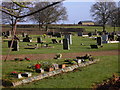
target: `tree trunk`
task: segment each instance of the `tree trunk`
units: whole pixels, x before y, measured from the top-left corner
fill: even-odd
[[[45,32],[46,31],[48,31],[48,25],[46,24]]]
[[[12,45],[13,45],[14,37],[16,33],[16,29],[18,20],[16,19],[14,24],[13,31],[13,36],[12,41],[10,47],[10,48],[6,57],[4,61],[6,61],[11,51]]]

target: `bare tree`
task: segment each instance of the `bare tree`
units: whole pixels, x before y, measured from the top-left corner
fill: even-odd
[[[113,10],[108,21],[108,25],[109,24],[114,27],[114,31],[115,31],[115,27],[120,25],[118,25],[119,19],[119,17],[118,17],[120,13],[119,9],[117,8]]]
[[[26,13],[28,13],[26,12],[30,10],[25,8],[24,8],[17,5],[16,3],[12,2],[4,2],[3,1],[2,6],[8,10],[6,11],[10,11],[8,12],[13,13],[18,16],[22,15]],[[22,22],[25,21],[24,18],[17,18],[8,14],[4,13],[2,13],[2,23],[5,24],[7,23],[8,24],[12,27],[12,31],[13,31],[14,25],[16,21]],[[20,4],[25,5],[29,4],[31,3],[25,2],[20,2]]]
[[[59,3],[59,4],[52,6],[48,8],[43,11],[37,13],[33,15],[33,18],[31,19],[37,23],[39,23],[39,28],[43,25],[52,24],[50,23],[55,23],[61,20],[67,20],[67,14],[66,9],[67,8],[63,7],[62,3]],[[48,2],[37,2],[39,3],[35,3],[35,7],[30,10],[33,11],[34,11],[42,8],[52,3]]]
[[[90,11],[93,17],[94,17],[94,21],[95,20],[100,24],[103,26],[103,31],[107,31],[105,29],[105,25],[106,25],[111,14],[116,7],[116,3],[114,2],[97,2],[92,6]]]

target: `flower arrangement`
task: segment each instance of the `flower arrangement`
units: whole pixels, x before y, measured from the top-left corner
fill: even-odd
[[[62,54],[58,53],[57,53],[55,57],[54,58],[54,59],[58,59],[62,58]]]

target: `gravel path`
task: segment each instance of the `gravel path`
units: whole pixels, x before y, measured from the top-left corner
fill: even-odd
[[[72,53],[62,53],[62,58],[75,58],[76,56],[80,56],[84,55],[88,53],[94,56],[100,56],[113,55],[118,55],[119,53],[118,52],[120,51],[116,50],[112,50],[110,51],[98,51],[86,52]],[[9,55],[8,59],[6,60],[14,60],[14,58],[23,58],[27,57],[31,59],[29,60],[40,60],[49,59],[53,59],[55,55],[56,54],[22,54],[20,55]],[[6,56],[7,55],[2,55],[2,60],[4,60]]]

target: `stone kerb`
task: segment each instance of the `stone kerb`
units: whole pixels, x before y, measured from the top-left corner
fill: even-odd
[[[28,79],[24,79],[20,81],[14,82],[12,82],[12,84],[14,87],[19,85],[31,82],[38,80],[40,80],[44,78],[52,76],[65,72],[73,71],[75,69],[79,67],[83,67],[94,63],[97,61],[98,61],[100,60],[95,60],[93,61],[89,61],[86,63],[81,63],[77,65],[73,65],[69,67],[66,67],[62,69],[59,69],[45,73],[35,76],[27,78]]]

